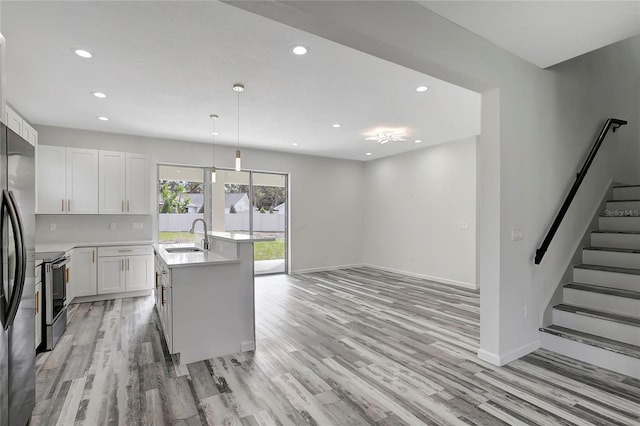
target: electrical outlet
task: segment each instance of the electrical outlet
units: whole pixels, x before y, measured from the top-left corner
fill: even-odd
[[[140,230],[143,229],[143,223],[137,222],[133,222],[132,227],[132,229]]]
[[[116,230],[116,224],[115,222],[111,222],[109,228],[111,230]]]
[[[49,227],[50,229],[50,231],[56,231],[57,229],[57,225],[55,223],[51,223]]]
[[[512,241],[516,241],[523,240],[524,238],[524,230],[521,228],[512,228],[511,239]]]

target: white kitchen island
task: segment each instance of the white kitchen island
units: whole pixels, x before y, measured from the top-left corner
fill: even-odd
[[[193,246],[186,244],[175,244],[159,245],[156,258],[156,304],[170,354],[176,355],[181,365],[222,355],[255,350],[253,243],[257,241],[272,241],[274,238],[257,238],[250,235],[219,232],[209,232],[210,250],[191,252],[170,252]]]

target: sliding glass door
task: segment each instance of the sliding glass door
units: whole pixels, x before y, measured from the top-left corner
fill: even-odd
[[[287,175],[276,173],[245,171],[238,172],[231,170],[217,169],[216,176],[216,182],[211,185],[211,193],[212,229],[216,231],[237,232],[272,237],[275,241],[254,243],[254,269],[256,274],[264,274],[283,273],[287,272],[287,225],[288,221],[287,198],[288,189],[287,184]]]

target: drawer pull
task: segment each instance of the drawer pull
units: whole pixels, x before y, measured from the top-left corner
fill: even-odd
[[[130,252],[134,251],[131,249],[124,249],[122,250],[118,250],[119,253]]]

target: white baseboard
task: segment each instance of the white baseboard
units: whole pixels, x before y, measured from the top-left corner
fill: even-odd
[[[497,366],[503,366],[532,352],[540,348],[541,344],[540,340],[538,339],[534,341],[501,355],[490,352],[483,349],[480,349],[477,354],[478,358]]]
[[[376,265],[368,264],[363,264],[362,266],[368,267],[389,272],[396,273],[435,282],[443,284],[447,284],[474,290],[478,290],[478,286],[474,283],[459,281],[446,278],[423,274],[400,270],[395,269]]]
[[[291,271],[291,274],[300,274],[316,272],[320,272],[327,271],[344,269],[362,267],[366,265],[360,264],[348,264],[350,265],[345,265],[331,266],[315,268],[310,268],[294,270]]]
[[[151,295],[153,290],[140,290],[136,291],[125,292],[104,294],[92,296],[75,297],[70,303],[82,303],[100,301],[126,298],[146,296]]]
[[[255,350],[255,342],[253,341],[248,341],[246,342],[242,342],[241,345],[241,350],[242,352],[246,352]]]

